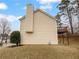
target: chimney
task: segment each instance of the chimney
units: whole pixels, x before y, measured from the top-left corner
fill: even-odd
[[[33,17],[34,19],[33,15],[34,17],[33,12],[33,6],[30,4],[27,5],[27,10],[26,23],[27,23],[26,26],[26,32],[29,32],[27,33],[31,32],[30,33],[33,32],[33,25],[34,27],[33,20],[34,20]]]

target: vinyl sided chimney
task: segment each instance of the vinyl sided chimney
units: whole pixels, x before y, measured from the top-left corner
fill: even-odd
[[[33,22],[34,18],[33,11],[33,6],[30,4],[28,4],[27,6],[27,10],[26,23],[27,23],[26,26],[26,32],[28,33],[31,32],[29,33],[33,32],[33,28],[34,26]]]

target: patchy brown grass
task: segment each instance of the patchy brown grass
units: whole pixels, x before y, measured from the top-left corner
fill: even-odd
[[[70,43],[68,47],[67,42],[65,38],[65,43],[63,46],[62,42],[60,44],[60,39],[63,40],[61,39],[63,38],[59,38],[59,45],[27,45],[13,48],[4,48],[0,49],[0,59],[79,59],[79,36],[70,36],[69,39]]]
[[[3,49],[5,48],[1,49],[0,50],[0,59],[79,59],[79,49],[77,48],[72,47],[68,46],[64,46],[52,45],[48,46],[50,45],[28,45],[19,47],[11,48],[7,48]]]

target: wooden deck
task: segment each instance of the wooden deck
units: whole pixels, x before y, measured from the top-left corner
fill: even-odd
[[[69,39],[69,45],[77,45],[78,47],[79,43],[79,34],[70,34],[68,35]],[[59,45],[63,45],[63,38],[60,34],[58,37],[58,39]],[[64,45],[68,45],[68,43],[66,39],[67,38],[65,34],[64,37]]]

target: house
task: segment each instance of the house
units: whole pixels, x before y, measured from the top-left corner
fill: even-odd
[[[21,39],[21,44],[58,44],[57,31],[57,25],[55,17],[50,16],[50,15],[43,11],[39,9],[35,11],[34,12],[33,7],[30,3],[28,6],[27,4],[27,15],[26,15],[19,19],[20,21],[20,25]]]

